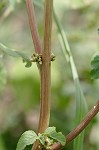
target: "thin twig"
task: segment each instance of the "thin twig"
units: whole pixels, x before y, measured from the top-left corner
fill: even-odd
[[[34,7],[32,1],[33,0],[26,0],[26,3],[28,15],[30,27],[33,41],[35,49],[35,51],[39,54],[41,54],[42,50],[42,48],[39,35],[38,31],[37,26],[35,15],[35,12]]]
[[[99,111],[99,99],[94,107],[93,105],[93,107],[88,113],[78,126],[66,136],[66,144],[70,143],[70,142],[78,136],[87,126]],[[59,150],[62,146],[59,142],[54,144],[53,144],[51,148],[51,150]]]

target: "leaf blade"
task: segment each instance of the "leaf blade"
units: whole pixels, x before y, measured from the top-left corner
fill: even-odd
[[[21,136],[18,142],[16,150],[22,150],[28,145],[32,144],[37,140],[35,139],[39,139],[38,138],[35,132],[31,130],[24,132]]]
[[[97,55],[92,59],[91,64],[91,70],[90,74],[92,79],[98,79],[99,77],[99,55]]]
[[[66,143],[66,140],[64,135],[60,132],[57,132],[56,131],[52,132],[49,136],[51,138],[59,142],[59,144],[60,142],[63,147]]]
[[[44,134],[51,134],[52,132],[56,131],[56,127],[49,127],[45,130]]]
[[[56,141],[60,142],[63,147],[66,143],[66,139],[64,135],[60,132],[58,132],[56,131],[56,127],[48,127],[43,134],[48,137]]]
[[[0,43],[0,48],[1,52],[2,52],[7,55],[14,57],[15,57],[19,58],[18,57],[22,58],[25,63],[26,63],[25,67],[31,67],[32,65],[32,63],[28,55],[28,54],[18,51],[17,51],[13,49],[11,49],[5,46],[4,44]]]

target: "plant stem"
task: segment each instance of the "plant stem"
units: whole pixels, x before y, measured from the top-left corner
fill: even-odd
[[[78,136],[87,126],[99,111],[99,99],[94,107],[93,105],[93,107],[88,113],[78,126],[66,136],[66,144],[70,143],[70,142]],[[59,150],[62,146],[59,142],[54,144],[53,144],[51,148],[51,150]]]
[[[41,88],[40,95],[41,93],[40,98],[40,117],[39,122],[38,133],[43,133],[49,125],[50,115],[50,104],[51,88],[51,36],[52,24],[52,20],[53,4],[53,0],[45,0],[45,17],[44,34],[44,44],[42,54],[42,62],[43,62],[40,70],[41,80]],[[36,142],[33,147],[33,150],[37,150],[38,148],[38,142]]]
[[[39,54],[41,54],[42,50],[42,48],[39,35],[38,31],[37,26],[36,20],[34,7],[32,1],[33,0],[26,0],[26,3],[28,15],[30,27],[33,41],[35,49],[35,51]]]
[[[49,126],[50,112],[50,103],[51,87],[51,37],[52,23],[53,1],[54,0],[45,0],[45,20],[44,37],[44,49],[42,53],[42,59],[43,63],[41,69],[41,99],[40,116],[38,132],[40,133],[44,132],[47,127]]]

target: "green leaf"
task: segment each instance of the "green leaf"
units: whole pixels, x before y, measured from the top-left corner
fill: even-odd
[[[44,134],[51,134],[52,132],[56,131],[56,127],[49,127],[45,130]]]
[[[14,57],[20,57],[24,60],[22,61],[26,63],[25,67],[31,67],[32,65],[32,63],[28,55],[28,54],[14,50],[15,49],[11,49],[5,46],[4,44],[0,43],[0,51],[7,55]]]
[[[24,132],[21,136],[18,142],[16,150],[24,150],[24,148],[28,145],[32,144],[37,140],[35,139],[39,139],[38,138],[35,132],[31,130]]]
[[[98,79],[99,77],[99,55],[96,55],[91,62],[91,66],[92,68],[90,73],[91,77],[91,78],[96,79]]]
[[[28,59],[24,59],[23,57],[23,63],[26,63],[25,67],[29,68],[30,67],[32,66],[32,62]]]
[[[51,138],[59,142],[59,144],[60,142],[63,147],[66,143],[66,139],[64,135],[60,132],[59,132],[54,131],[50,133],[49,136]]]
[[[87,112],[87,106],[85,98],[83,92],[81,88],[80,83],[78,79],[74,79],[76,80],[73,82],[75,82],[76,92],[76,110],[75,119],[76,117],[75,122],[75,126],[77,126],[81,121],[83,119]],[[80,150],[78,149],[83,150],[84,135],[84,132],[85,131],[81,132],[79,136],[76,138],[75,137],[74,144],[74,150]]]
[[[95,69],[91,70],[90,74],[92,79],[99,79],[99,69]]]
[[[93,69],[99,69],[99,55],[96,55],[92,61],[91,60],[91,65]]]
[[[40,134],[39,132],[38,137],[38,138],[41,144],[44,145],[45,145],[45,140],[43,134]]]
[[[56,141],[60,142],[63,147],[66,143],[66,140],[64,135],[60,132],[56,132],[56,127],[48,127],[43,134],[48,137],[55,140]]]

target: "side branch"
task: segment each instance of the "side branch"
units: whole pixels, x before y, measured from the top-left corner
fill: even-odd
[[[66,136],[66,144],[70,143],[70,142],[78,136],[87,126],[99,111],[99,99],[94,107],[93,105],[93,107],[88,113],[78,126]],[[52,145],[51,150],[59,150],[62,146],[60,143],[56,143]]]
[[[41,54],[42,50],[42,48],[39,35],[37,27],[36,19],[35,14],[34,7],[32,1],[33,0],[26,0],[26,3],[28,15],[30,27],[33,41],[35,49],[35,51],[39,54]]]

